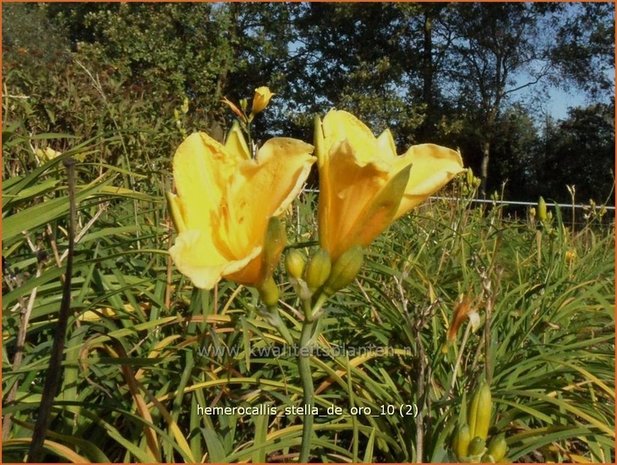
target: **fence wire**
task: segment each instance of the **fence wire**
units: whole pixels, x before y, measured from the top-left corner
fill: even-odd
[[[429,199],[434,200],[463,201],[474,203],[492,204],[501,205],[518,205],[534,207],[537,206],[537,202],[523,201],[502,200],[480,199],[467,199],[452,197],[434,196],[430,196]],[[589,209],[593,208],[588,204],[580,204],[556,203],[547,201],[547,206],[557,206],[561,208]],[[604,208],[613,211],[615,210],[615,206],[596,205],[595,208],[598,209]],[[309,188],[305,188],[302,192],[319,193],[319,189]]]

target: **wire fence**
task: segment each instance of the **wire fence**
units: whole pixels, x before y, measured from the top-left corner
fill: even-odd
[[[472,199],[471,202],[475,203],[512,205],[531,206],[537,206],[537,202],[521,201],[494,200],[486,199]],[[587,204],[575,204],[561,203],[547,202],[547,206],[557,206],[561,208],[589,209],[592,207]],[[440,200],[445,200],[460,201],[465,199],[461,199],[453,197],[448,197],[432,196],[431,199]],[[615,206],[608,206],[598,205],[594,208],[604,208],[608,210],[615,210]]]
[[[569,203],[559,203],[547,201],[546,203],[548,208],[557,207],[562,210],[562,220],[564,224],[576,228],[587,225],[592,221],[598,225],[609,225],[613,223],[615,216],[615,206]],[[507,212],[507,216],[510,220],[519,221],[526,218],[527,214],[521,211],[522,208],[529,208],[533,207],[537,208],[538,202],[494,199],[471,199],[464,197],[434,196],[430,196],[427,200],[455,202],[464,202],[478,205],[499,206],[509,207]],[[319,189],[315,188],[304,188],[303,193],[319,194]]]
[[[505,205],[516,205],[533,207],[537,207],[537,202],[525,201],[498,200],[484,199],[470,199],[453,197],[433,196],[429,196],[430,201],[431,200],[462,201],[482,204]],[[590,209],[592,205],[586,204],[556,203],[547,201],[547,206],[557,206],[561,208]],[[615,210],[615,206],[596,205],[596,209],[604,208],[613,211]],[[319,189],[311,188],[305,188],[302,192],[319,193]]]

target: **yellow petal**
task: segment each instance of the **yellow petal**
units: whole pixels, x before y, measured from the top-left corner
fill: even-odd
[[[248,254],[240,259],[234,260],[224,256],[217,248],[212,239],[206,232],[194,229],[180,233],[176,239],[174,246],[170,248],[169,252],[178,270],[190,278],[196,287],[206,289],[212,289],[223,275],[233,273],[243,268],[261,252],[261,247],[256,247]]]
[[[241,158],[240,155],[227,152],[224,146],[213,139],[205,133],[193,133],[178,148],[174,156],[173,165],[175,186],[179,197],[181,198],[183,217],[187,229],[210,230],[212,222],[212,216],[209,212],[218,211],[225,190]]]
[[[343,111],[332,110],[324,117],[323,126],[324,135],[326,140],[326,147],[332,147],[344,140],[348,140],[353,146],[359,162],[363,164],[370,163],[378,163],[383,160],[388,163],[392,162],[396,155],[396,152],[389,149],[383,150],[388,145],[380,143],[367,126],[353,115],[347,112]]]
[[[251,159],[251,153],[249,148],[239,124],[238,121],[234,121],[233,125],[228,134],[225,143],[225,149],[230,152],[236,154],[240,155],[241,158],[246,159]]]
[[[352,239],[349,234],[357,230],[359,224],[367,225],[371,222],[371,218],[363,217],[363,213],[369,209],[376,197],[389,180],[389,172],[380,164],[359,162],[355,148],[346,140],[330,149],[327,162],[320,170],[319,225],[319,233],[321,246],[335,259],[351,245]]]
[[[377,139],[378,149],[383,153],[389,158],[393,158],[397,156],[397,151],[396,146],[391,132],[389,129],[385,129],[380,135]]]
[[[229,279],[242,284],[254,284],[263,282],[266,279],[271,277],[279,262],[281,254],[286,244],[286,233],[285,226],[277,217],[270,217],[262,243],[263,247],[260,254],[238,272],[225,276]]]
[[[254,180],[262,183],[257,189],[264,196],[273,196],[280,200],[279,206],[273,211],[272,215],[277,216],[284,212],[299,193],[310,172],[312,165],[317,159],[311,155],[313,151],[313,146],[297,139],[280,137],[268,140],[257,153],[256,159],[258,164],[264,167],[269,174],[260,179]],[[278,179],[282,185],[273,185],[267,183]],[[268,193],[264,192],[269,189]]]
[[[240,284],[249,285],[255,285],[260,283],[263,272],[262,273],[263,267],[262,258],[260,254],[256,254],[258,255],[255,257],[239,270],[225,274],[224,277],[229,280]]]
[[[388,182],[373,199],[364,211],[360,212],[359,219],[354,226],[348,235],[351,245],[358,245],[367,246],[392,223],[401,202],[405,187],[409,181],[411,167],[407,166],[400,171],[393,177]]]
[[[410,177],[402,200],[395,218],[399,218],[444,186],[455,176],[464,170],[463,163],[459,152],[451,149],[433,144],[421,144],[411,147],[397,162],[397,167],[411,165]]]
[[[269,217],[281,215],[301,190],[315,160],[310,154],[314,150],[312,146],[298,140],[287,138],[275,138],[266,142],[259,151],[255,160],[248,160],[241,163],[229,186],[227,195],[229,208],[224,217],[224,221],[221,228],[230,246],[229,253],[235,256],[244,254],[256,244],[263,245]]]

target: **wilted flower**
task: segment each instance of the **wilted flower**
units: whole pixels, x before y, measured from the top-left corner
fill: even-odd
[[[447,342],[451,343],[455,341],[457,333],[459,329],[465,320],[469,319],[474,329],[478,327],[480,319],[476,308],[472,303],[472,298],[468,295],[464,295],[463,297],[456,307],[453,314],[447,334]]]
[[[251,159],[241,133],[232,131],[224,146],[205,133],[193,133],[179,146],[174,156],[173,167],[177,195],[169,194],[170,209],[179,234],[169,252],[179,270],[191,279],[196,287],[210,289],[223,277],[243,284],[258,285],[266,279],[272,264],[265,263],[264,243],[271,217],[280,215],[298,194],[315,160],[311,155],[312,145],[290,138],[275,138],[266,142],[258,152],[255,159]]]
[[[228,99],[225,96],[222,100],[223,104],[224,102],[240,120],[246,122],[247,118],[243,111],[236,105]]]
[[[319,231],[321,246],[329,252],[333,260],[354,245],[366,246],[395,220],[405,214],[443,186],[464,169],[460,154],[456,151],[433,144],[424,144],[413,146],[402,156],[398,156],[391,132],[387,129],[377,139],[362,122],[347,112],[333,110],[326,115],[322,124],[318,119],[315,130],[315,141],[319,167],[320,185],[319,208]]]

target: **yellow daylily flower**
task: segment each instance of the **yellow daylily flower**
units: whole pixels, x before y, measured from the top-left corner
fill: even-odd
[[[320,183],[319,210],[319,232],[321,247],[326,249],[334,260],[353,245],[366,246],[395,220],[405,214],[448,183],[455,175],[464,170],[460,153],[448,148],[432,144],[413,145],[403,156],[398,156],[391,132],[387,129],[377,138],[359,119],[344,111],[331,110],[325,117],[322,123],[317,120],[315,142],[318,159]]]
[[[264,110],[267,106],[274,95],[267,86],[262,86],[255,89],[255,91],[252,103],[252,108],[251,113],[254,115]]]
[[[192,280],[196,287],[210,289],[223,277],[243,284],[256,285],[265,279],[268,266],[263,259],[264,242],[270,219],[281,214],[299,193],[315,159],[311,154],[313,146],[292,138],[274,138],[264,143],[253,160],[246,152],[246,144],[239,140],[240,135],[235,130],[224,146],[205,133],[193,133],[178,148],[172,161],[177,195],[169,194],[170,210],[179,234],[169,252],[178,269]]]
[[[39,161],[44,162],[52,160],[62,154],[61,152],[55,150],[50,147],[46,147],[45,149],[36,148],[34,151],[35,155],[39,160]]]

